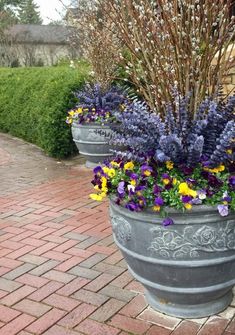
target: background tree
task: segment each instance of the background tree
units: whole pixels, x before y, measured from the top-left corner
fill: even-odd
[[[0,0],[0,11],[7,10],[9,8],[16,6],[20,3],[20,0]]]
[[[16,11],[16,6],[19,4],[20,0],[0,0],[0,31],[6,29],[7,26],[14,24],[17,22]]]
[[[40,24],[42,23],[42,19],[40,16],[39,10],[38,9],[39,7],[35,4],[34,0],[22,0],[19,5],[18,15],[19,21],[20,23],[27,24]]]

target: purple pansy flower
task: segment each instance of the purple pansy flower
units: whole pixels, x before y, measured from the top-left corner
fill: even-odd
[[[138,204],[134,203],[136,202],[131,201],[127,203],[125,207],[129,210],[132,211],[139,211],[139,207]]]
[[[227,196],[224,196],[222,200],[226,202],[231,202],[232,199],[231,196],[225,195]]]
[[[192,197],[190,196],[185,195],[187,196],[182,196],[181,198],[183,203],[190,203],[192,199]]]
[[[171,225],[174,224],[173,220],[170,218],[169,217],[165,218],[162,222],[162,225],[165,226]]]
[[[100,166],[96,166],[93,170],[94,174],[103,173],[102,167]]]
[[[217,208],[219,212],[220,215],[223,216],[227,216],[228,214],[228,206],[226,205],[218,205]]]
[[[135,173],[131,173],[130,176],[131,179],[133,180],[137,180],[139,176],[137,176],[139,175]]]
[[[141,196],[138,198],[139,206],[142,208],[146,206],[146,201],[145,197]]]
[[[126,182],[122,181],[120,182],[119,182],[118,186],[117,191],[120,197],[124,197],[125,191],[125,183]]]
[[[228,181],[229,185],[232,189],[235,189],[235,175],[231,175],[233,176],[230,176]]]
[[[169,182],[169,183],[165,185],[165,190],[170,190],[173,186],[172,182]]]
[[[197,181],[195,179],[191,178],[187,178],[186,181],[188,184],[188,185],[192,187],[193,185],[197,184]]]
[[[211,173],[206,171],[202,171],[201,173],[202,177],[208,180],[208,185],[214,188],[218,188],[222,186],[223,182]]]
[[[193,168],[186,166],[181,166],[180,169],[184,174],[185,175],[191,175],[193,172]]]
[[[154,185],[153,192],[154,195],[156,195],[162,192],[163,191],[162,187],[158,186],[159,185]]]
[[[152,167],[147,164],[145,164],[141,166],[141,173],[143,176],[147,176],[151,175],[151,174],[153,171]]]
[[[172,178],[168,175],[170,174],[165,173],[163,174],[162,175],[162,179],[170,179]]]
[[[202,204],[202,200],[199,198],[194,198],[191,200],[191,204],[196,205],[198,205]]]
[[[138,187],[137,185],[135,189],[137,193],[138,192],[140,191],[140,192],[144,190],[145,190],[146,187],[143,185],[138,185]]]
[[[161,197],[157,197],[156,199],[155,197],[154,204],[158,206],[163,206],[164,205],[164,201]]]

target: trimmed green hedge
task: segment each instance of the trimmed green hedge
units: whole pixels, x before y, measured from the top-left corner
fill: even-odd
[[[7,132],[15,136],[22,138],[43,148],[48,155],[59,158],[68,157],[76,152],[76,148],[72,140],[71,131],[70,127],[65,122],[68,109],[73,106],[74,100],[72,95],[72,91],[81,87],[84,82],[88,72],[88,68],[86,64],[81,64],[79,70],[70,69],[69,67],[53,67],[31,68],[16,68],[12,69],[4,68],[0,68],[0,131]]]

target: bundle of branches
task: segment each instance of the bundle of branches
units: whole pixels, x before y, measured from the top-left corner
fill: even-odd
[[[232,0],[222,1],[196,0],[97,0],[102,8],[103,18],[102,24],[112,21],[112,31],[124,46],[128,54],[126,58],[126,72],[148,104],[153,109],[164,110],[164,106],[174,100],[175,90],[184,97],[190,92],[190,108],[192,119],[201,102],[208,96],[216,96],[225,75],[235,64],[233,55],[234,43],[234,17],[231,17],[231,10]]]

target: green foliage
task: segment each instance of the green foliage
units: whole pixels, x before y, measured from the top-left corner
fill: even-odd
[[[39,7],[35,4],[34,0],[22,0],[20,4],[19,3],[19,8],[18,12],[19,22],[25,24],[42,24],[42,19],[38,10]]]
[[[20,0],[0,0],[0,11],[5,10],[7,8],[9,7],[7,6],[17,6],[20,2]]]
[[[76,153],[76,148],[72,140],[71,129],[65,122],[67,115],[67,110],[73,107],[74,103],[73,91],[79,89],[83,84],[87,76],[88,68],[86,65],[81,65],[77,70],[68,67],[34,68],[18,68],[12,69],[0,68],[0,75],[1,80],[0,91],[0,130],[24,139],[37,145],[44,149],[47,154],[56,157],[66,157]]]

